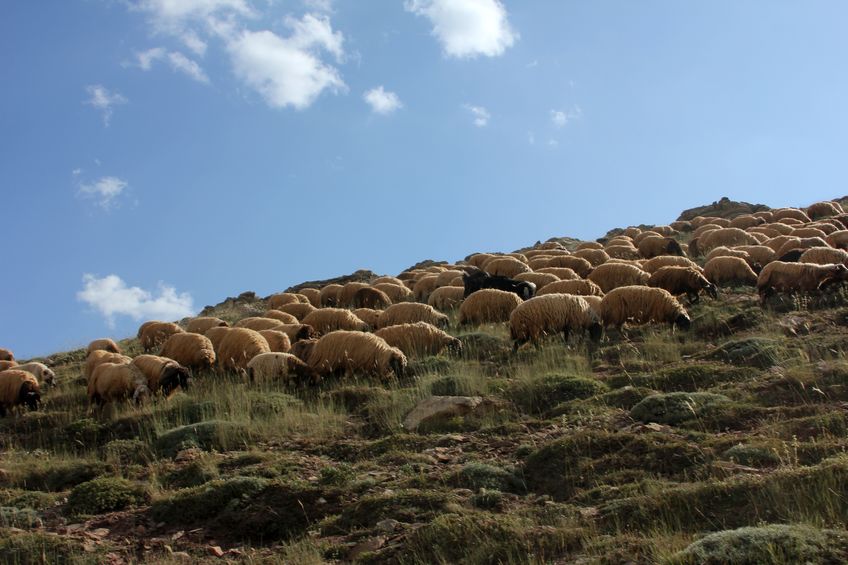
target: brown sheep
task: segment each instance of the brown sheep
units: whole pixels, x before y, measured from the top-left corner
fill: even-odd
[[[367,324],[371,328],[376,327],[380,314],[382,314],[383,310],[379,310],[368,308],[357,308],[351,311],[355,316]]]
[[[691,321],[685,308],[667,291],[663,289],[644,286],[624,286],[612,290],[604,296],[601,302],[601,317],[605,327],[614,326],[620,330],[623,325],[629,322],[639,325],[653,322],[662,323],[670,323],[674,327],[686,329],[690,326]]]
[[[549,294],[595,295],[600,296],[604,294],[598,285],[588,280],[579,279],[577,280],[571,280],[559,281],[546,286],[544,290],[536,292],[536,296],[543,296]]]
[[[642,257],[649,259],[663,255],[668,255],[683,256],[684,253],[680,245],[674,238],[658,236],[645,237],[638,242],[638,250]]]
[[[87,355],[94,351],[100,350],[119,354],[123,352],[114,340],[107,338],[92,340],[88,346],[86,352]]]
[[[4,348],[0,348],[0,361],[15,361],[14,355],[11,350]]]
[[[646,285],[650,277],[650,275],[641,269],[632,265],[611,263],[606,263],[599,266],[589,275],[588,279],[599,286],[604,293],[621,286],[642,285]]]
[[[373,334],[353,331],[341,331],[326,334],[310,347],[307,364],[320,375],[330,375],[342,373],[346,376],[355,373],[362,373],[383,376],[394,373],[397,378],[402,377],[407,365],[407,359],[401,350],[391,346],[383,339]]]
[[[550,273],[532,272],[527,273],[522,273],[516,276],[514,280],[530,282],[536,285],[537,292],[539,290],[548,284],[556,282],[560,280],[556,275]]]
[[[583,297],[565,294],[550,294],[535,297],[525,301],[514,310],[510,317],[510,335],[514,342],[512,350],[516,350],[523,344],[530,341],[537,345],[540,338],[548,334],[562,333],[567,341],[571,330],[588,331],[590,338],[594,341],[599,340],[602,332],[598,317],[587,301]]]
[[[131,361],[144,375],[147,380],[147,386],[152,395],[160,391],[166,397],[170,396],[179,386],[183,391],[188,390],[188,383],[189,373],[188,369],[172,359],[164,357],[144,354],[136,357]]]
[[[281,323],[288,324],[293,324],[298,323],[298,319],[294,315],[284,312],[277,310],[269,310],[263,313],[262,317],[277,320]]]
[[[247,375],[251,383],[256,382],[269,381],[274,382],[281,381],[289,381],[293,376],[300,382],[317,382],[319,379],[315,371],[300,359],[289,353],[272,352],[259,354],[251,359],[247,365]]]
[[[648,281],[648,286],[664,289],[675,296],[686,294],[691,303],[698,302],[700,292],[704,291],[714,299],[718,297],[716,287],[699,270],[689,267],[667,266],[659,269],[653,273]]]
[[[828,235],[825,239],[828,244],[833,247],[843,249],[848,249],[848,230],[839,230]]]
[[[371,285],[374,286],[378,284],[384,284],[384,283],[397,285],[399,286],[403,286],[403,282],[400,278],[396,277],[388,276],[381,276],[371,281]]]
[[[281,331],[287,335],[292,345],[301,340],[309,339],[318,337],[318,333],[311,325],[297,323],[299,324],[282,324],[273,329],[276,331]]]
[[[750,214],[744,214],[733,218],[730,222],[729,227],[744,229],[760,225],[765,223],[765,219],[756,217]]]
[[[307,303],[293,303],[280,306],[278,310],[292,315],[300,321],[309,314],[319,309]]]
[[[551,274],[557,277],[561,280],[577,280],[582,278],[572,269],[564,267],[545,267],[537,270],[536,273]]]
[[[636,248],[631,246],[618,245],[605,248],[606,253],[612,258],[634,260],[642,258],[639,252]]]
[[[443,312],[452,310],[458,307],[464,299],[464,287],[460,286],[446,286],[435,289],[428,299],[428,305],[438,310]],[[368,325],[375,327],[372,323]]]
[[[167,322],[153,321],[146,323],[139,331],[139,337],[142,348],[145,352],[149,352],[158,347],[168,339],[171,335],[185,332],[178,324]]]
[[[487,273],[493,276],[503,276],[511,278],[520,273],[529,272],[532,270],[526,263],[514,257],[508,256],[503,256],[492,259],[485,263],[483,270]]]
[[[215,365],[216,357],[213,342],[207,336],[193,333],[172,334],[163,344],[160,354],[164,357],[171,359],[181,365],[193,370],[203,370],[210,369]]]
[[[39,384],[35,376],[26,371],[11,369],[0,372],[0,417],[5,417],[8,411],[20,405],[25,406],[31,410],[37,410],[41,400]]]
[[[585,241],[579,243],[576,247],[576,251],[589,250],[603,250],[603,245],[596,241]]]
[[[319,335],[323,335],[336,330],[365,331],[369,329],[367,324],[357,317],[351,311],[340,308],[323,308],[314,311],[302,319],[302,323],[312,326]]]
[[[848,278],[848,267],[842,264],[819,265],[810,263],[790,263],[775,261],[766,266],[759,275],[757,282],[757,291],[763,299],[777,292],[792,292],[796,291],[809,292],[823,289],[833,284],[841,283]]]
[[[783,208],[772,210],[772,216],[774,221],[795,220],[802,223],[806,223],[811,221],[810,217],[802,210],[795,208]]]
[[[763,245],[756,245],[752,246],[740,246],[733,248],[735,249],[747,253],[751,261],[761,266],[761,267],[776,259],[776,253],[770,247]]]
[[[321,306],[320,295],[320,290],[315,288],[303,288],[299,290],[299,294],[305,296],[311,305],[317,308]]]
[[[412,291],[401,283],[400,285],[382,282],[373,284],[374,289],[379,290],[387,295],[393,304],[396,303],[413,300],[414,296]]]
[[[459,325],[471,324],[498,323],[508,321],[511,313],[518,305],[522,303],[522,299],[514,293],[501,290],[487,288],[473,292],[460,304]]]
[[[701,253],[707,253],[713,249],[720,246],[731,247],[739,245],[756,245],[760,243],[753,235],[738,228],[722,228],[708,232],[699,238],[697,247]]]
[[[821,202],[818,202],[813,204],[806,209],[806,212],[809,217],[814,220],[827,217],[837,216],[844,213],[844,212],[841,206],[838,202],[828,201]]]
[[[428,275],[422,277],[416,281],[412,288],[414,299],[419,302],[425,302],[428,300],[429,296],[437,287],[436,283],[438,279],[438,275]]]
[[[776,251],[776,255],[778,258],[782,257],[791,250],[800,249],[808,249],[816,247],[829,247],[827,243],[823,238],[817,237],[810,238],[795,238],[792,240],[788,241]]]
[[[432,307],[426,304],[412,303],[407,303],[395,304],[384,310],[378,320],[378,328],[407,323],[412,323],[421,321],[429,323],[437,327],[444,328],[448,326],[449,321],[447,316],[438,312]]]
[[[259,332],[266,340],[271,351],[275,353],[285,353],[291,350],[291,343],[287,334],[281,331],[270,329],[268,330],[260,330]]]
[[[751,286],[755,286],[757,281],[757,275],[746,261],[742,258],[730,256],[720,256],[710,260],[705,264],[704,271],[705,277],[712,283],[717,286],[722,286],[739,284]]]
[[[829,235],[824,231],[816,227],[804,226],[806,227],[795,228],[789,235],[794,237],[805,238],[819,238],[823,240]]]
[[[230,325],[225,321],[216,317],[197,317],[190,320],[189,321],[186,326],[186,331],[191,333],[204,334],[209,329],[213,327],[227,327]]]
[[[268,309],[278,309],[278,307],[287,304],[303,303],[301,299],[293,293],[284,292],[269,296],[266,302]]]
[[[558,256],[550,259],[545,267],[571,268],[580,277],[584,278],[593,271],[593,265],[587,260],[583,258],[575,256]]]
[[[320,289],[320,307],[334,307],[338,305],[339,293],[342,289],[342,285],[334,283],[332,283],[325,286]]]
[[[242,328],[246,328],[258,331],[274,328],[282,323],[297,323],[296,318],[294,322],[287,322],[276,318],[256,317],[249,317],[240,320],[235,323],[233,327]]]
[[[50,387],[56,386],[56,376],[54,371],[42,363],[36,362],[29,362],[14,366],[14,369],[28,372],[36,377],[40,385]]]
[[[213,348],[217,353],[221,341],[226,333],[233,328],[227,327],[215,327],[208,330],[203,334],[211,341]]]
[[[670,266],[689,267],[701,270],[701,268],[694,262],[686,257],[670,255],[661,256],[655,257],[644,262],[641,268],[647,273],[652,274],[657,270],[663,267]]]
[[[87,356],[84,367],[84,375],[87,381],[89,381],[96,367],[104,363],[130,363],[133,359],[121,354],[100,350],[98,351],[94,351]]]
[[[360,289],[354,293],[350,305],[354,308],[384,309],[392,304],[391,299],[381,290],[371,287],[366,287]]]
[[[131,398],[137,405],[147,401],[151,392],[148,387],[146,375],[136,366],[131,363],[116,364],[112,363],[103,363],[97,367],[88,382],[87,391],[90,403],[101,406],[108,403]]]
[[[12,360],[0,360],[0,372],[10,369],[17,366],[18,364],[16,361]]]
[[[803,263],[826,264],[834,264],[839,263],[848,265],[848,251],[829,247],[816,247],[806,250],[799,259],[799,262]]]
[[[224,335],[216,352],[217,361],[222,370],[244,370],[249,360],[258,354],[270,352],[270,348],[264,337],[256,331],[245,328],[231,328]]]
[[[385,340],[390,346],[398,348],[408,357],[417,357],[437,355],[446,349],[453,353],[460,353],[462,349],[462,344],[460,340],[433,326],[424,322],[418,322],[411,324],[404,324],[386,327],[376,331],[375,335]]]
[[[357,281],[355,282],[349,282],[344,284],[338,295],[337,308],[349,308],[353,306],[353,300],[356,293],[362,289],[370,288],[370,285],[366,283]]]
[[[601,248],[594,248],[590,249],[581,249],[576,251],[573,255],[574,257],[578,257],[586,260],[594,267],[604,263],[610,259],[608,253]]]

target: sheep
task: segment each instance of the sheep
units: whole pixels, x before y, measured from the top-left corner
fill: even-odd
[[[716,287],[699,270],[689,267],[667,266],[659,269],[653,273],[648,281],[648,287],[662,288],[676,296],[686,294],[691,303],[698,302],[700,291],[704,291],[714,299],[718,297]]]
[[[294,315],[284,312],[277,310],[268,310],[263,313],[262,317],[266,318],[270,318],[278,321],[285,324],[293,324],[298,323],[298,319]]]
[[[232,369],[239,370],[245,369],[248,361],[256,355],[270,352],[270,348],[264,337],[256,331],[245,328],[231,328],[224,335],[216,349],[218,366],[224,370]]]
[[[787,224],[780,222],[773,222],[764,225],[763,227],[779,232],[780,235],[788,235],[792,232],[794,228]]]
[[[383,339],[391,346],[399,349],[408,357],[420,357],[440,354],[445,349],[452,353],[460,353],[462,349],[462,342],[458,339],[435,327],[424,322],[389,326],[378,330],[373,334]]]
[[[844,228],[842,224],[836,220],[822,220],[824,221],[815,222],[806,226],[808,228],[813,228],[821,231],[825,233],[825,237],[830,234],[834,232],[840,230]],[[793,229],[793,234],[797,235]]]
[[[282,323],[287,323],[276,318],[254,317],[249,317],[240,320],[235,323],[233,327],[240,328],[246,328],[258,331],[274,328]],[[297,322],[296,318],[293,323]]]
[[[848,230],[839,230],[828,235],[825,239],[828,244],[833,247],[843,249],[848,249]]]
[[[85,362],[84,371],[84,376],[88,382],[98,365],[105,363],[130,363],[133,359],[121,354],[104,351],[100,351],[95,351],[88,355]]]
[[[757,282],[757,290],[763,300],[776,292],[791,292],[796,291],[809,292],[823,289],[835,283],[842,283],[848,276],[848,267],[842,264],[831,264],[821,265],[809,263],[788,263],[780,261],[775,261],[765,266],[759,276]]]
[[[757,285],[757,275],[745,259],[738,257],[725,256],[711,258],[704,266],[704,276],[712,283],[717,286],[722,286],[738,284],[753,286]]]
[[[537,287],[532,282],[520,281],[506,277],[496,276],[491,276],[482,271],[477,271],[469,274],[463,275],[464,291],[464,296],[467,297],[474,292],[484,289],[491,288],[511,292],[525,300],[532,297],[535,293]]]
[[[302,319],[302,323],[312,326],[319,335],[323,335],[336,330],[367,331],[369,329],[367,324],[357,317],[351,311],[340,308],[322,308],[311,313]]]
[[[396,303],[413,300],[414,296],[412,291],[401,283],[402,284],[398,284],[382,282],[380,283],[375,283],[372,287],[384,293],[388,296],[392,303]]]
[[[437,288],[445,286],[449,286],[453,280],[457,277],[461,278],[465,271],[456,269],[451,269],[444,271],[437,276],[436,285]]]
[[[753,235],[738,228],[722,228],[708,232],[699,238],[697,247],[702,253],[706,253],[715,248],[721,246],[732,247],[738,245],[756,245],[760,243]]]
[[[412,289],[415,300],[419,302],[426,302],[430,295],[437,287],[436,283],[438,279],[438,275],[428,275],[422,277],[415,282]]]
[[[221,341],[228,331],[233,328],[227,327],[215,327],[208,330],[203,334],[211,341],[213,348],[217,352]]]
[[[455,309],[461,304],[465,296],[465,290],[464,286],[446,286],[435,289],[428,299],[428,304],[438,310],[443,312]]]
[[[753,216],[757,217],[762,218],[767,222],[773,222],[773,213],[769,210],[762,210],[753,213]]]
[[[622,233],[626,236],[632,238],[634,238],[640,234],[642,230],[639,228],[631,226],[631,227],[626,228]]]
[[[466,262],[471,265],[475,267],[480,268],[489,260],[497,256],[487,253],[477,253],[473,254],[466,258]]]
[[[527,300],[514,309],[509,319],[510,331],[514,351],[529,340],[538,345],[538,340],[545,335],[562,332],[566,341],[572,330],[587,331],[592,341],[598,341],[603,333],[597,316],[588,303],[582,297],[565,294],[548,294]]]
[[[690,232],[693,228],[691,222],[686,220],[678,220],[670,223],[669,226],[677,232]]]
[[[694,230],[691,237],[696,239],[701,237],[708,232],[720,229],[722,227],[717,225],[711,224],[706,224],[701,226]]]
[[[549,273],[531,272],[527,273],[521,273],[517,275],[514,280],[534,283],[538,292],[539,290],[548,284],[556,282],[560,280],[560,278],[553,274]]]
[[[290,353],[278,352],[271,352],[257,355],[250,360],[247,365],[247,375],[250,382],[275,381],[288,381],[292,376],[301,382],[307,381],[317,382],[318,378],[316,372],[300,359]]]
[[[580,279],[578,280],[570,280],[560,281],[548,285],[537,293],[537,297],[549,294],[595,295],[600,296],[604,294],[600,287],[591,281]]]
[[[36,377],[40,385],[45,385],[49,387],[53,387],[56,386],[56,376],[53,370],[52,370],[42,363],[36,362],[30,362],[14,366],[14,370],[20,370],[28,372]]]
[[[225,321],[216,317],[197,317],[189,320],[186,326],[186,331],[190,333],[203,334],[209,329],[213,327],[229,327],[229,324]]]
[[[385,293],[378,289],[371,287],[366,287],[358,290],[353,296],[350,305],[354,308],[359,308],[382,309],[392,305],[392,300]]]
[[[616,246],[606,247],[605,251],[611,258],[626,259],[632,260],[641,258],[640,254],[636,248],[631,246],[630,247],[621,245],[622,246]]]
[[[788,251],[782,255],[777,257],[776,261],[787,262],[799,262],[800,258],[806,250],[799,248],[795,248]]]
[[[791,236],[787,235],[782,235],[775,237],[768,240],[762,244],[768,247],[775,251],[776,254],[786,243],[792,241],[797,242],[801,238],[795,238]]]
[[[376,327],[377,321],[380,315],[384,310],[368,308],[358,308],[351,311],[353,314],[372,328]],[[452,287],[444,287],[448,289]]]
[[[583,295],[579,297],[581,297],[589,306],[593,313],[597,316],[598,320],[600,320],[601,311],[600,310],[600,305],[602,301],[602,296],[588,295]]]
[[[744,229],[760,225],[765,223],[765,219],[756,217],[750,214],[744,214],[733,218],[730,222],[729,227]]]
[[[764,245],[748,245],[744,246],[740,246],[733,248],[733,249],[747,253],[751,261],[761,266],[763,266],[776,259],[776,254],[774,250]]]
[[[378,319],[377,329],[393,325],[423,321],[441,328],[447,328],[449,320],[447,316],[438,312],[432,307],[428,305],[416,303],[402,303],[393,305],[384,310]]]
[[[593,269],[593,265],[587,260],[583,258],[575,256],[559,256],[550,259],[544,267],[551,267],[570,268],[581,277],[585,278]]]
[[[459,325],[507,322],[511,313],[518,305],[522,303],[522,299],[513,293],[490,288],[476,291],[469,295],[460,306],[459,319]]]
[[[614,326],[619,330],[625,323],[630,322],[640,325],[652,322],[667,323],[685,330],[690,326],[691,321],[686,310],[674,296],[664,289],[644,286],[624,286],[612,290],[604,296],[601,302],[601,318],[605,327]]]
[[[565,250],[564,246],[560,243],[556,241],[547,241],[538,245],[539,249],[550,250]]]
[[[646,259],[650,259],[657,256],[664,255],[684,256],[684,253],[679,243],[675,239],[668,237],[656,236],[652,236],[641,239],[638,243],[638,250],[642,257]]]
[[[532,270],[526,263],[514,257],[504,256],[492,259],[485,263],[483,270],[490,275],[495,276],[512,277],[520,273],[529,272]]]
[[[838,202],[828,201],[813,203],[806,210],[807,215],[813,220],[826,217],[836,216],[842,214],[844,212],[841,206]]]
[[[394,373],[397,378],[402,377],[407,365],[407,358],[401,350],[391,346],[383,339],[373,334],[353,331],[340,330],[325,335],[310,347],[307,364],[321,375],[330,375],[341,372],[347,375],[353,373],[365,373],[383,376]]]
[[[17,366],[18,365],[16,361],[12,360],[0,360],[0,372],[10,369]]]
[[[811,221],[810,217],[802,210],[795,208],[783,208],[772,210],[772,213],[774,221],[796,220],[802,223],[806,223]]]
[[[645,285],[650,278],[650,274],[635,266],[626,264],[606,263],[597,267],[587,278],[591,281],[599,286],[604,293],[621,286],[640,285]]]
[[[563,267],[545,267],[535,271],[536,273],[551,274],[557,277],[561,280],[578,280],[582,278],[572,269]]]
[[[312,351],[319,340],[319,338],[311,338],[298,341],[292,345],[292,348],[289,353],[297,357],[302,361],[307,362]]]
[[[812,237],[810,238],[795,238],[788,241],[776,251],[776,255],[780,257],[792,250],[797,249],[808,249],[816,247],[830,247],[823,238],[817,237]]]
[[[292,293],[284,292],[282,293],[274,294],[268,297],[266,301],[266,304],[269,309],[278,309],[278,307],[287,304],[291,304],[302,303],[299,297]]]
[[[26,371],[13,369],[0,372],[0,417],[6,417],[6,412],[22,404],[31,410],[37,410],[41,400],[40,389],[38,382],[35,376]]]
[[[85,353],[88,355],[93,351],[101,350],[113,353],[122,353],[122,351],[115,341],[109,338],[100,338],[90,342]]]
[[[729,248],[725,246],[720,246],[711,250],[705,257],[705,262],[713,258],[721,256],[729,256],[741,258],[750,264],[753,264],[753,260],[747,252],[734,248]]]
[[[313,312],[318,310],[317,308],[307,303],[293,303],[280,306],[277,310],[293,315],[297,320],[302,321],[304,317]]]
[[[794,229],[789,235],[794,237],[805,238],[819,238],[823,240],[829,235],[824,231],[820,229],[815,227],[806,226]]]
[[[768,226],[759,226],[752,228],[748,228],[746,231],[750,233],[756,237],[758,237],[758,234],[764,236],[768,239],[782,235],[780,231]]]
[[[4,348],[0,348],[0,361],[15,361],[14,355],[11,350]]]
[[[803,252],[798,261],[802,263],[827,264],[834,264],[839,263],[848,265],[848,251],[841,249],[826,247],[814,247]]]
[[[196,333],[183,333],[171,335],[161,347],[160,355],[173,360],[181,365],[193,370],[203,370],[210,369],[215,365],[216,357],[214,345],[210,338]]]
[[[136,357],[131,362],[145,375],[147,387],[152,395],[160,391],[166,397],[170,396],[179,386],[183,391],[188,390],[189,369],[178,362],[168,357],[143,354]]]
[[[320,289],[320,307],[333,307],[338,305],[338,300],[339,292],[343,289],[342,285],[333,283],[326,285]]]
[[[152,322],[147,322],[145,326],[139,330],[139,336],[144,352],[149,352],[163,343],[172,335],[178,333],[183,333],[184,331],[181,327],[174,323],[166,322],[154,321]]]
[[[311,325],[297,323],[299,324],[282,324],[274,328],[274,331],[280,331],[286,334],[289,338],[291,344],[293,345],[298,341],[317,337],[319,335]]]
[[[596,241],[585,241],[580,243],[575,247],[576,251],[591,250],[603,250],[603,245]]]
[[[633,242],[632,238],[622,235],[618,235],[607,240],[604,244],[604,249],[615,246],[620,246],[629,247],[635,249],[635,246]]]
[[[338,295],[337,307],[342,308],[349,308],[353,306],[353,300],[356,293],[363,289],[370,288],[370,285],[363,282],[356,281],[350,282],[344,284]]]
[[[591,249],[581,249],[576,251],[572,256],[577,257],[587,260],[591,264],[593,268],[608,261],[610,257],[607,252],[602,249],[593,248]]]
[[[371,281],[371,285],[374,286],[378,284],[383,284],[385,283],[398,285],[403,286],[403,282],[400,278],[396,277],[388,276],[381,276]]]
[[[701,268],[694,262],[686,257],[670,255],[663,255],[648,260],[643,263],[642,268],[647,273],[652,274],[657,270],[663,267],[670,266],[689,267],[701,270]]]
[[[259,332],[266,340],[271,351],[277,353],[285,353],[291,350],[291,343],[287,334],[278,330],[270,329],[268,330],[260,330]]]
[[[321,307],[320,296],[320,290],[315,288],[303,288],[299,290],[299,294],[305,296],[311,305],[315,307]]]
[[[146,401],[150,394],[146,375],[136,366],[131,363],[103,363],[97,367],[88,382],[87,391],[90,404],[101,406],[108,403],[131,398],[137,405]]]

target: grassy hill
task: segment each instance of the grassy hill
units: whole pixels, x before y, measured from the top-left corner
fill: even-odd
[[[757,563],[838,563],[848,561],[848,358],[848,295],[840,289],[823,297],[780,298],[762,307],[753,289],[724,289],[718,300],[703,299],[688,308],[694,324],[686,333],[655,325],[608,333],[599,345],[553,338],[513,353],[505,324],[458,328],[454,312],[450,332],[464,340],[463,354],[411,360],[409,374],[397,382],[372,379],[326,380],[318,386],[294,387],[279,383],[247,384],[234,374],[197,374],[189,391],[137,408],[122,404],[102,415],[89,412],[82,372],[83,349],[50,356],[60,385],[45,394],[43,410],[0,419],[0,561],[15,563],[233,562],[244,563]],[[413,433],[401,423],[419,401],[434,395],[481,397],[480,406],[466,413],[439,419]],[[249,292],[203,311],[231,320],[265,311],[264,301]],[[130,356],[141,352],[136,339],[120,342]],[[760,210],[731,203],[732,210]]]

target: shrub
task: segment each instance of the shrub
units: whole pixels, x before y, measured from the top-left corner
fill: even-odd
[[[609,385],[615,388],[627,385],[643,387],[670,392],[703,390],[724,382],[739,382],[750,378],[753,370],[712,363],[710,364],[692,364],[662,369],[646,375],[619,375],[612,377],[607,381]]]
[[[125,467],[133,464],[144,465],[150,463],[153,459],[153,453],[147,443],[137,439],[125,439],[123,440],[114,440],[107,443],[103,446],[102,451],[104,458],[108,461],[116,463],[120,467]]]
[[[635,419],[647,423],[653,422],[673,425],[699,417],[707,408],[724,403],[730,403],[730,399],[723,395],[701,392],[686,393],[682,392],[672,392],[674,393],[657,394],[646,397],[631,409],[630,414]]]
[[[216,420],[211,420],[194,424],[190,424],[172,429],[159,436],[155,443],[155,447],[158,452],[167,457],[172,457],[180,451],[190,448],[199,448],[205,450],[225,450],[239,444],[243,444],[249,436],[249,431],[246,426],[231,422]]]
[[[66,463],[51,463],[49,468],[33,469],[19,480],[18,485],[30,490],[57,491],[63,491],[82,483],[93,479],[100,475],[111,471],[111,467],[104,462],[75,461]]]
[[[165,474],[163,478],[163,484],[169,488],[185,488],[198,486],[218,478],[219,473],[214,461],[211,457],[199,457],[180,467]]]
[[[734,365],[741,365],[766,369],[775,365],[780,361],[780,347],[778,342],[772,339],[750,337],[726,342],[705,357],[718,360]]]
[[[408,523],[427,522],[437,515],[445,512],[456,502],[453,496],[445,492],[408,489],[390,493],[366,495],[354,503],[344,507],[340,517],[329,526],[333,533],[346,534],[355,529],[373,527],[376,523],[389,518]]]
[[[451,482],[457,486],[474,490],[485,489],[513,492],[522,492],[526,490],[524,482],[513,473],[497,466],[476,462],[465,464],[451,479]]]
[[[42,523],[35,511],[29,508],[23,509],[12,507],[6,507],[0,506],[0,527],[7,528],[13,528],[28,529],[36,527],[41,527]]]
[[[72,516],[100,514],[101,513],[122,510],[127,507],[149,501],[151,495],[144,487],[123,479],[109,477],[105,477],[81,483],[72,489],[68,498],[67,509],[68,514]]]
[[[769,467],[777,467],[780,463],[780,458],[774,451],[764,446],[746,445],[738,444],[730,448],[723,453],[723,457],[739,464],[758,468]]]
[[[85,564],[95,564],[100,562],[100,557],[93,555],[84,555],[82,549],[69,538],[56,535],[36,532],[16,533],[0,530],[0,562],[21,565],[35,565],[47,563],[80,565]]]
[[[516,383],[508,390],[508,396],[517,404],[526,411],[534,413],[542,413],[562,402],[590,397],[608,391],[608,386],[592,378],[551,373]]]
[[[151,507],[151,514],[156,521],[172,524],[182,524],[189,525],[205,520],[223,510],[229,503],[250,497],[263,489],[269,484],[267,480],[255,477],[233,477],[235,478],[211,481],[201,486],[181,490],[169,497],[155,501]]]

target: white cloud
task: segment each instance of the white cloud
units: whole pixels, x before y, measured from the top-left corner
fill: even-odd
[[[324,12],[333,12],[333,0],[304,0],[304,3],[308,8]]]
[[[113,113],[114,106],[125,104],[129,101],[118,92],[111,92],[101,85],[90,85],[85,88],[89,95],[89,99],[84,102],[101,111],[105,127],[108,127]]]
[[[180,38],[186,47],[198,56],[203,57],[205,54],[207,47],[207,43],[202,39],[194,31],[188,30],[182,34]]]
[[[473,122],[475,126],[480,127],[484,127],[488,125],[489,120],[491,116],[487,109],[483,107],[470,105],[465,105],[465,108],[472,114],[474,118]]]
[[[119,277],[113,274],[100,278],[90,274],[83,274],[83,289],[77,293],[77,299],[85,303],[103,315],[109,328],[114,326],[116,316],[128,316],[136,320],[149,319],[175,320],[194,314],[193,299],[189,293],[177,293],[175,288],[160,282],[155,294],[135,286],[130,287]]]
[[[551,120],[554,126],[558,128],[562,128],[572,121],[578,119],[582,116],[582,111],[579,106],[575,106],[568,110],[563,111],[561,110],[551,110],[550,113]]]
[[[186,25],[193,21],[203,21],[213,17],[223,17],[235,15],[242,16],[253,16],[253,11],[246,0],[139,0],[133,4],[134,8],[148,13],[158,31],[179,34],[183,32]]]
[[[293,32],[287,39],[267,30],[257,32],[243,31],[228,45],[236,75],[249,86],[258,92],[270,106],[280,108],[291,106],[297,109],[304,109],[311,105],[324,90],[335,92],[345,90],[346,86],[336,68],[319,59],[318,51],[322,49],[332,54],[339,60],[343,57],[343,35],[339,32],[333,32],[328,18],[307,13],[301,20],[287,18],[285,23]]]
[[[363,98],[371,107],[373,112],[380,114],[386,115],[391,113],[403,106],[398,96],[393,92],[385,91],[383,86],[381,85],[364,93]]]
[[[148,71],[152,69],[155,62],[160,61],[167,61],[173,71],[182,73],[199,82],[209,84],[209,78],[198,63],[187,57],[182,53],[174,51],[169,52],[164,48],[160,47],[156,47],[145,51],[136,53],[138,65],[142,70]]]
[[[121,195],[128,186],[127,182],[119,178],[110,176],[106,176],[99,179],[92,184],[79,184],[79,194],[85,197],[90,198],[95,200],[98,206],[107,210],[114,206],[117,198]]]
[[[405,4],[405,9],[417,15],[427,17],[433,25],[432,33],[439,40],[446,55],[459,58],[473,58],[479,55],[492,57],[501,55],[507,48],[511,47],[519,36],[510,26],[505,8],[499,0],[408,0]]]
[[[77,177],[84,171],[80,168],[76,168],[72,170],[72,175],[75,177]]]

